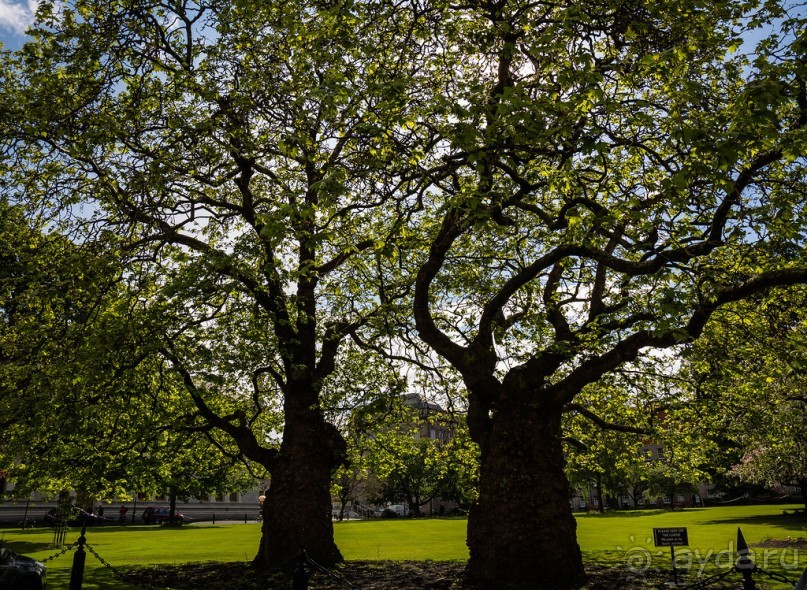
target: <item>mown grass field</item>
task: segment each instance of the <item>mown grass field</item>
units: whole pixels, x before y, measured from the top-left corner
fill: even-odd
[[[798,506],[772,506],[734,506],[669,512],[648,510],[610,513],[603,515],[578,515],[578,537],[586,563],[606,565],[630,564],[635,566],[670,569],[670,550],[653,547],[652,532],[653,527],[687,527],[690,547],[676,549],[679,567],[691,566],[693,573],[702,570],[705,576],[731,564],[736,543],[737,528],[741,527],[746,540],[752,546],[769,539],[807,538],[807,520],[803,517],[783,516],[783,510]],[[87,529],[87,543],[108,563],[121,570],[155,564],[178,564],[190,562],[210,562],[249,561],[256,551],[260,534],[259,524],[216,524],[201,523],[178,528],[148,526],[104,527]],[[415,560],[460,561],[467,559],[464,519],[401,520],[347,521],[335,524],[336,540],[346,560]],[[52,546],[53,534],[50,529],[0,529],[0,537],[10,549],[42,560],[58,551]],[[807,549],[753,547],[758,564],[766,569],[796,579],[807,566]],[[107,590],[133,588],[115,580],[108,568],[88,553],[84,589]],[[48,562],[49,587],[53,590],[67,589],[72,558],[70,553]],[[66,542],[71,543],[78,539],[79,529],[71,529]]]

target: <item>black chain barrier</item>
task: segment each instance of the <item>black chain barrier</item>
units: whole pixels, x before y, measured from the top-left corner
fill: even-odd
[[[110,573],[117,580],[144,590],[156,590],[154,586],[140,584],[133,581],[101,557],[93,547],[86,543],[85,536],[85,531],[83,528],[81,534],[77,541],[67,546],[48,557],[37,560],[44,564],[54,560],[75,550],[74,560],[70,578],[70,590],[81,590],[83,579],[84,559],[81,558],[84,548],[99,561]]]
[[[66,547],[54,554],[46,558],[39,560],[42,563],[46,563],[55,559],[73,550],[78,544],[78,541]]]
[[[702,590],[718,583],[722,581],[729,576],[739,572],[744,576],[743,588],[756,588],[754,580],[749,574],[758,573],[762,574],[773,580],[787,584],[795,587],[797,582],[782,575],[775,572],[770,572],[759,568],[755,568],[751,570],[741,571],[736,568],[732,568],[724,572],[710,576],[689,585],[679,586],[679,590]]]
[[[298,571],[303,570],[308,566],[325,575],[344,587],[359,590],[359,587],[352,583],[343,576],[319,564],[309,557],[304,549],[297,556],[298,565],[293,580],[292,590],[308,590],[307,583],[308,579],[306,574],[305,581],[305,585],[302,585],[302,574],[300,574],[301,578],[299,587],[294,584],[298,583],[296,578]]]
[[[121,572],[101,557],[91,545],[85,543],[85,547],[90,554],[96,558],[107,570],[113,577],[122,582],[136,586],[144,590],[155,590],[153,586],[147,585],[143,585],[133,582],[126,574]]]
[[[774,572],[769,572],[760,568],[756,568],[755,570],[772,579],[781,582],[789,584],[795,586],[797,582],[790,579],[781,574]]]
[[[756,584],[752,574],[758,573],[776,581],[791,585],[798,590],[807,590],[803,581],[807,579],[807,568],[802,576],[801,580],[797,582],[781,574],[768,571],[756,566],[750,557],[750,551],[738,527],[737,549],[738,559],[734,567],[726,571],[708,577],[689,585],[678,586],[679,590],[702,590],[723,580],[730,575],[738,573],[742,576],[742,590],[757,590]]]

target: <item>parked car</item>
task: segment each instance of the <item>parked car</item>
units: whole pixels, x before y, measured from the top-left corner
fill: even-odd
[[[50,508],[45,514],[43,518],[43,524],[46,526],[58,526],[62,524],[60,512],[55,508]]]
[[[167,524],[172,521],[169,508],[148,507],[143,512],[142,519],[145,524]],[[173,519],[174,524],[175,523],[181,524],[185,522],[185,517],[182,513],[175,512]]]
[[[105,521],[111,519],[106,519],[101,516],[86,511],[77,507],[73,507],[73,518],[67,523],[71,526],[90,526],[103,524]]]
[[[31,558],[14,553],[0,543],[0,587],[4,590],[46,590],[46,566],[42,563]]]

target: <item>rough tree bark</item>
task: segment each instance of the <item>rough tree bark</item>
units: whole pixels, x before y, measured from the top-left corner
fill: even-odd
[[[262,538],[253,565],[260,569],[278,568],[291,570],[301,549],[305,549],[309,557],[323,566],[331,566],[344,560],[333,540],[332,509],[330,487],[332,472],[346,461],[346,443],[336,427],[326,421],[318,405],[320,391],[313,384],[312,376],[303,370],[303,377],[288,384],[284,391],[284,430],[280,449],[268,448],[249,427],[243,414],[224,417],[218,415],[206,404],[189,371],[170,349],[162,349],[163,353],[174,365],[183,378],[185,385],[201,414],[208,422],[231,436],[244,456],[266,468],[271,474],[271,482],[263,506]]]
[[[568,500],[569,484],[564,472],[565,462],[562,445],[561,412],[536,408],[525,404],[506,406],[492,413],[485,432],[472,432],[481,448],[481,485],[478,501],[471,509],[468,525],[468,542],[470,553],[467,575],[469,586],[485,590],[519,590],[528,588],[568,588],[581,586],[585,581],[581,552],[576,537],[576,523]]]
[[[303,408],[298,410],[295,420],[288,421],[279,453],[273,466],[271,483],[264,505],[261,543],[253,564],[262,569],[283,567],[287,569],[295,564],[295,558],[303,548],[310,558],[324,566],[331,566],[344,560],[333,539],[332,508],[330,485],[332,472],[344,461],[345,443],[334,427],[325,421],[319,412]]]

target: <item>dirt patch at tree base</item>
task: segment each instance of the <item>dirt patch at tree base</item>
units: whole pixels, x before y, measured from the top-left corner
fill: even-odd
[[[464,563],[450,562],[398,562],[356,561],[347,563],[333,570],[310,571],[309,590],[460,590],[463,586]],[[144,588],[186,590],[202,588],[206,590],[287,590],[291,587],[291,578],[278,573],[268,574],[255,571],[246,563],[208,563],[174,566],[156,566],[133,571],[127,575],[127,580]],[[670,572],[649,569],[640,571],[617,567],[609,568],[593,566],[587,568],[589,580],[584,589],[589,590],[636,590],[657,589],[670,579]],[[723,586],[716,585],[710,588],[718,589]]]
[[[807,549],[807,538],[797,538],[789,537],[785,539],[769,539],[761,542],[754,545],[754,547],[769,548],[800,549]]]

